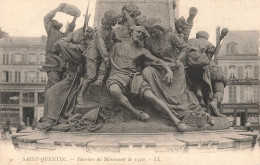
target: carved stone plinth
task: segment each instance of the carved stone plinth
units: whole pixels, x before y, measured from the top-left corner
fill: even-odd
[[[78,149],[82,149],[88,152],[119,152],[140,150],[142,151],[167,152],[199,151],[208,151],[249,149],[255,146],[254,137],[258,137],[258,133],[254,132],[254,133],[243,131],[239,131],[228,129],[229,130],[215,131],[206,131],[187,133],[148,133],[144,134],[140,133],[86,133],[80,132],[76,133],[68,132],[57,132],[53,131],[49,132],[34,131],[30,132],[23,132],[12,135],[12,141],[16,148],[22,149],[39,150],[52,150],[68,148]]]

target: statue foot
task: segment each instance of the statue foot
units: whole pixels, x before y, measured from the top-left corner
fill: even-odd
[[[142,121],[147,121],[149,119],[149,115],[146,113],[142,111],[140,111],[138,115],[137,113],[137,119],[140,119]]]
[[[185,132],[187,129],[186,123],[185,125],[183,122],[178,122],[180,123],[176,124],[176,126],[179,132]]]
[[[49,119],[43,122],[38,124],[38,125],[35,127],[41,131],[47,131],[51,130],[55,123],[55,121],[51,119]]]
[[[213,115],[217,117],[224,117],[225,115],[220,114],[219,110],[217,106],[217,102],[216,104],[213,100],[209,105],[209,107]]]

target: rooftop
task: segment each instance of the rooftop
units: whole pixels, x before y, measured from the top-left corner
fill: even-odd
[[[37,37],[12,37],[8,36],[6,37],[5,37],[1,39],[0,40],[0,45],[28,45],[26,46],[31,45],[45,45],[47,38],[45,36]]]
[[[233,31],[229,31],[227,35],[223,40],[222,45],[219,52],[219,56],[228,55],[229,55],[228,50],[228,45],[237,45],[236,51],[235,55],[257,55],[258,53],[259,32],[260,31],[254,30],[246,31],[242,30],[238,31],[231,30]]]

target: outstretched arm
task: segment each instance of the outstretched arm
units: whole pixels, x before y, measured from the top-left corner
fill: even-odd
[[[150,60],[151,60],[160,64],[162,67],[167,73],[164,78],[163,80],[168,84],[171,84],[173,80],[173,73],[170,68],[166,63],[166,62],[154,56],[147,50],[144,55],[144,56]]]
[[[61,4],[55,9],[46,14],[44,18],[44,25],[47,32],[48,33],[52,26],[51,20],[53,19],[58,11],[62,10],[62,8],[66,5],[63,3]]]

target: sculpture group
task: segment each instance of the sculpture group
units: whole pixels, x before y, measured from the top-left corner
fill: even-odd
[[[194,38],[189,39],[194,19],[198,11],[195,7],[190,8],[190,17],[186,20],[182,17],[174,21],[176,30],[162,25],[160,19],[153,17],[142,16],[141,12],[136,4],[127,4],[122,7],[122,13],[117,13],[112,10],[106,11],[102,19],[100,29],[94,29],[88,26],[88,22],[90,15],[86,13],[84,26],[74,31],[76,18],[80,16],[80,12],[75,6],[63,3],[45,16],[44,21],[47,33],[46,60],[42,70],[47,72],[48,78],[46,89],[44,115],[37,127],[41,130],[50,130],[56,127],[62,130],[68,130],[72,127],[79,130],[83,127],[90,131],[94,131],[102,127],[106,118],[104,114],[108,110],[103,104],[88,110],[83,114],[75,112],[76,105],[82,108],[90,108],[86,97],[93,86],[100,86],[108,95],[112,103],[111,109],[120,107],[123,111],[127,110],[138,119],[144,122],[149,120],[149,112],[140,109],[129,101],[129,97],[134,97],[144,104],[149,105],[152,111],[156,111],[168,118],[179,132],[192,131],[191,127],[203,127],[207,125],[212,127],[222,120],[227,121],[221,129],[229,127],[228,121],[219,111],[220,105],[224,95],[224,88],[226,84],[226,79],[221,69],[212,59],[218,49],[220,41],[215,48],[208,40],[209,36],[206,31],[199,31]],[[65,33],[59,31],[62,25],[57,21],[53,19],[57,12],[63,12],[75,17],[69,25]],[[223,28],[221,38],[227,34],[227,29]],[[102,119],[98,123],[98,116]]]

